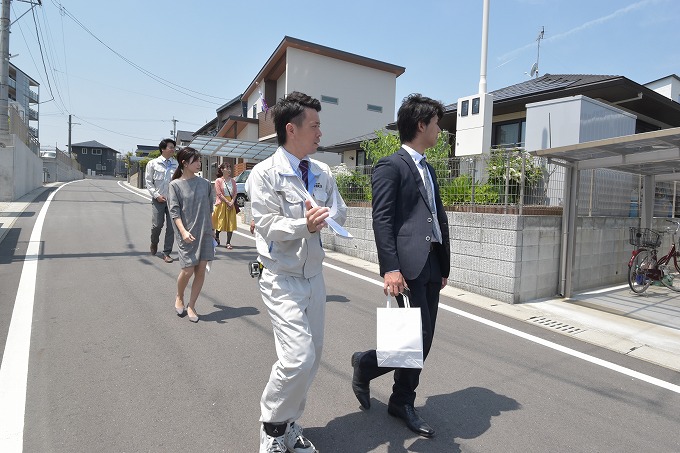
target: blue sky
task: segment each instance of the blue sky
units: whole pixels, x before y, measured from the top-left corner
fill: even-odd
[[[95,140],[124,153],[135,149],[137,144],[155,145],[173,129],[173,118],[177,119],[177,129],[194,131],[214,117],[216,108],[243,92],[285,35],[405,67],[407,71],[397,79],[397,106],[408,93],[419,92],[450,105],[460,97],[478,92],[483,0],[375,0],[331,2],[299,0],[250,2],[211,0],[182,1],[170,0],[121,0],[114,2],[93,2],[89,0],[44,0],[34,15],[28,13],[12,24],[10,42],[11,62],[40,82],[40,144],[65,149],[68,142],[68,114],[73,114],[72,143]],[[621,75],[643,84],[670,74],[680,74],[680,2],[674,0],[491,0],[487,80],[488,91],[525,81],[537,55],[536,39],[542,27],[546,27],[540,50],[539,74],[552,73]],[[12,1],[12,22],[28,9],[28,4]],[[41,55],[37,33],[43,48]]]

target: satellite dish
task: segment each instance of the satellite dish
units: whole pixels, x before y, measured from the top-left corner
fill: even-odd
[[[537,74],[538,68],[538,64],[537,62],[533,64],[530,71],[530,76],[532,77]]]

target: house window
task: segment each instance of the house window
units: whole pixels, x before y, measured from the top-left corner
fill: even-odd
[[[526,119],[516,121],[500,123],[494,126],[494,133],[493,146],[502,147],[522,147],[525,145]]]
[[[100,149],[93,149],[92,152],[93,155],[100,155],[102,154],[102,150]]]
[[[258,106],[254,105],[252,107],[252,118],[257,118],[257,107]]]
[[[362,166],[366,165],[366,155],[365,151],[361,150],[357,150],[356,155],[356,165],[358,166]]]
[[[469,100],[465,100],[461,102],[461,117],[468,116],[469,102]]]
[[[356,164],[362,172],[366,175],[370,175],[372,168],[372,161],[366,154],[365,150],[356,150]]]
[[[383,112],[383,108],[380,106],[369,104],[367,104],[367,110],[370,111],[381,113]]]
[[[83,155],[87,154],[87,148],[82,148],[81,153]]]
[[[323,95],[321,97],[321,102],[337,105],[338,105],[339,101],[340,100],[336,97],[334,97]]]

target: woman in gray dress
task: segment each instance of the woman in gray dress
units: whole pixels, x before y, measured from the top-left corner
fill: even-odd
[[[169,186],[169,201],[168,208],[172,219],[179,251],[179,261],[182,268],[177,280],[177,292],[175,306],[178,316],[182,317],[187,313],[190,321],[197,322],[199,318],[195,310],[195,305],[203,285],[208,262],[213,260],[215,249],[211,215],[213,206],[212,186],[209,181],[195,174],[201,169],[200,154],[194,149],[186,146],[177,155],[178,167],[174,174]],[[184,302],[184,293],[192,275],[194,276],[188,306]]]

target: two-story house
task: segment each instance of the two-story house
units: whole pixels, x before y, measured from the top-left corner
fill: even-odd
[[[117,155],[119,152],[111,148],[96,141],[92,140],[71,145],[71,152],[81,166],[83,172],[89,175],[98,175],[115,176],[117,160]]]
[[[205,155],[235,158],[236,164],[256,162],[276,150],[276,136],[269,108],[286,95],[294,91],[300,91],[320,100],[322,107],[321,115],[322,131],[321,146],[328,145],[380,128],[394,120],[395,112],[396,79],[406,71],[403,67],[294,38],[286,36],[272,54],[241,95],[228,103],[231,114],[215,120],[213,125],[202,128],[198,132],[216,130],[215,136],[195,134],[192,145]],[[340,157],[335,153],[318,152],[314,157],[332,165],[340,163]],[[271,144],[265,151],[254,145]],[[227,146],[230,141],[238,142],[238,146]]]

